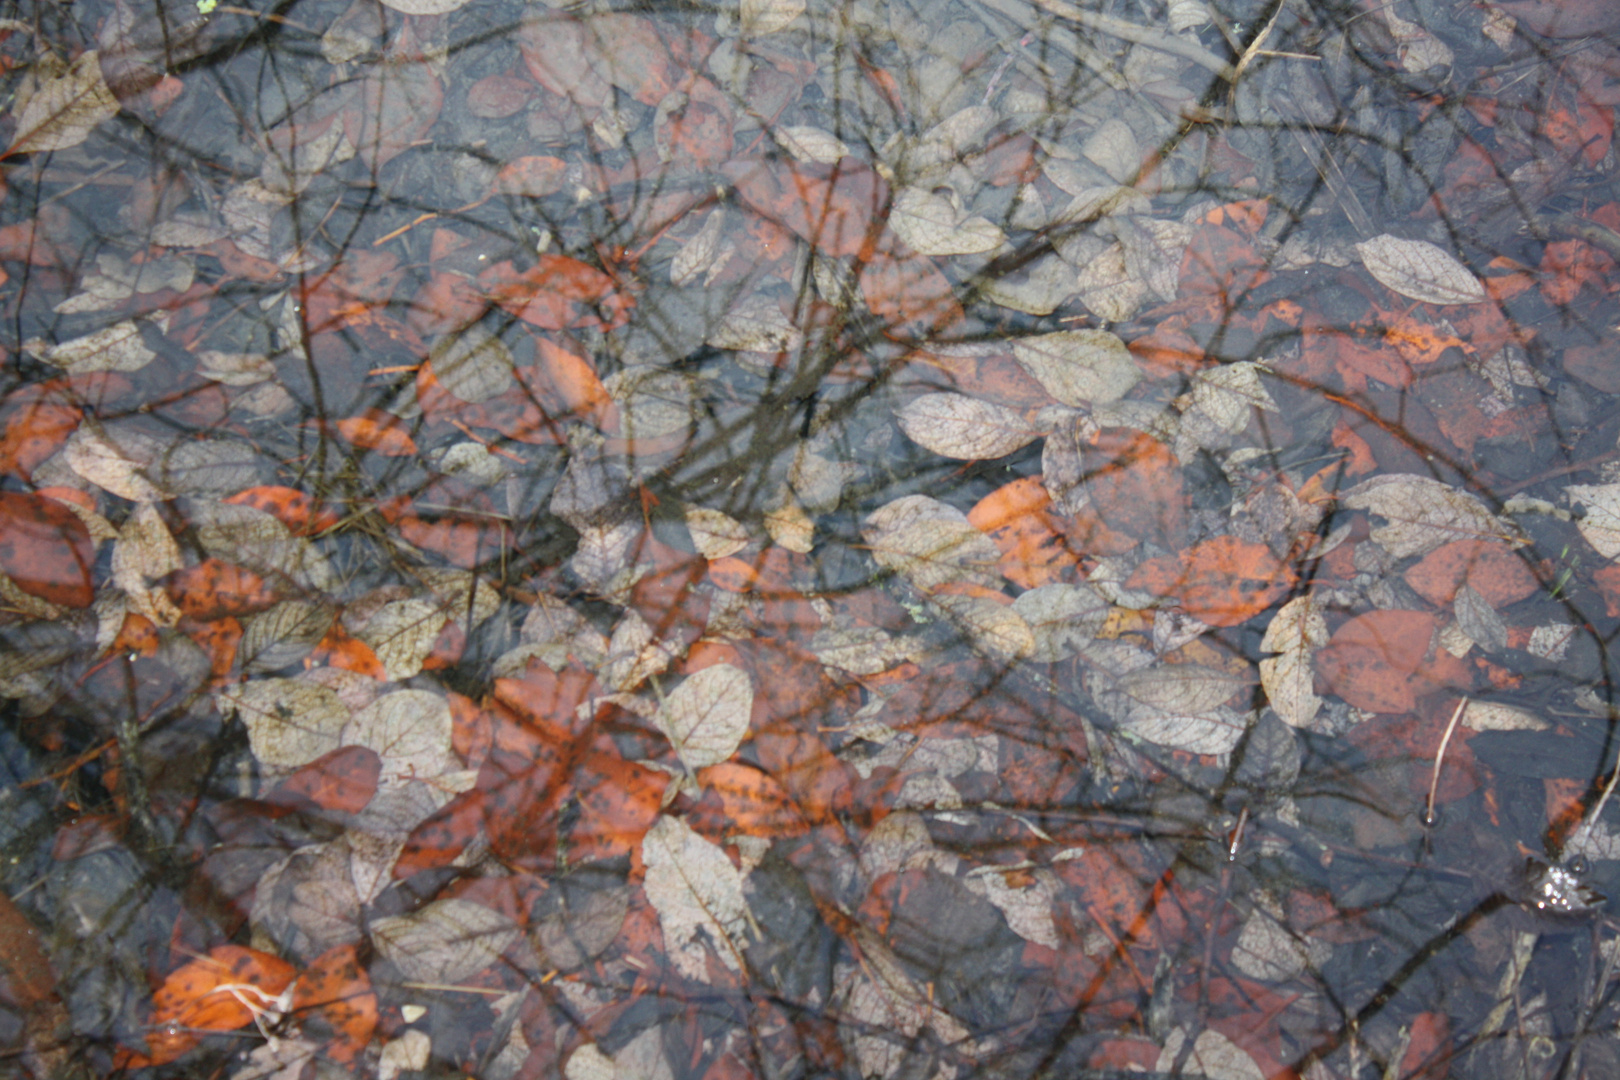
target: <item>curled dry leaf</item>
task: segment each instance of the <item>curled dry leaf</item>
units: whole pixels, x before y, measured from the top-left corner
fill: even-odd
[[[924,395],[914,399],[898,412],[898,421],[906,435],[923,447],[943,456],[963,460],[986,460],[1002,457],[1024,447],[1041,434],[1018,413],[1001,405],[960,394],[943,392]]]
[[[734,971],[741,971],[740,956],[746,942],[749,916],[740,873],[720,848],[697,834],[683,820],[663,814],[648,832],[642,843],[642,858],[646,868],[644,891],[659,917],[667,952],[679,973],[696,981],[707,982],[707,962],[698,931],[703,930],[723,964]]]
[[[669,739],[684,765],[692,771],[727,761],[736,750],[747,733],[754,700],[752,684],[747,673],[735,666],[722,663],[703,668],[686,679],[665,699],[657,717],[659,727]]]
[[[1285,722],[1294,727],[1308,727],[1321,707],[1322,699],[1315,694],[1313,662],[1316,651],[1330,641],[1328,627],[1320,606],[1311,596],[1299,596],[1286,603],[1273,617],[1261,642],[1261,649],[1278,655],[1261,660],[1259,665],[1262,684],[1272,707]]]
[[[407,979],[435,983],[455,983],[468,978],[496,963],[506,948],[518,937],[519,931],[506,916],[480,904],[460,899],[447,899],[431,902],[409,915],[374,920],[370,925],[372,943],[383,957],[392,963]]]
[[[16,118],[16,133],[6,155],[67,149],[82,144],[96,126],[117,114],[120,105],[104,79],[97,51],[91,50],[80,55],[64,73],[44,83],[29,99],[21,115]]]
[[[1402,296],[1437,305],[1450,305],[1480,303],[1486,299],[1485,287],[1476,276],[1452,256],[1434,244],[1423,241],[1401,239],[1387,233],[1355,245],[1355,249],[1369,273],[1379,282]]]
[[[1518,543],[1517,530],[1491,513],[1477,498],[1432,478],[1406,474],[1376,476],[1347,491],[1341,501],[1350,509],[1366,510],[1386,519],[1386,524],[1372,528],[1370,537],[1398,559],[1427,553],[1456,540],[1501,539]]]
[[[1057,331],[1020,340],[1014,343],[1014,353],[1017,359],[1055,399],[1069,406],[1110,403],[1121,400],[1142,377],[1125,344],[1117,335],[1102,330]]]

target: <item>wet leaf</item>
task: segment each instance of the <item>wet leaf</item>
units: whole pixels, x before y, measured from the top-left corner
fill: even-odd
[[[1438,647],[1434,638],[1439,626],[1434,616],[1416,611],[1384,610],[1366,613],[1348,621],[1334,633],[1328,645],[1316,654],[1316,668],[1330,690],[1357,708],[1380,713],[1403,713],[1413,711],[1419,697],[1449,687],[1468,687],[1468,672],[1452,654]]]
[[[821,128],[804,125],[786,125],[774,129],[773,134],[779,145],[800,162],[816,162],[824,164],[834,164],[851,153],[850,148],[834,135]]]
[[[329,811],[355,814],[363,809],[376,793],[382,766],[381,758],[374,750],[361,746],[342,746],[299,768],[274,788],[266,797],[267,802],[299,808],[310,805]]]
[[[346,746],[366,747],[379,755],[385,779],[431,779],[460,768],[452,752],[452,714],[444,696],[425,690],[406,689],[387,694],[354,713],[340,733],[341,742]]]
[[[447,336],[434,345],[428,360],[428,369],[437,385],[461,401],[479,403],[501,395],[516,385],[513,357],[504,343],[479,324],[474,324],[458,334]]]
[[[1486,299],[1485,289],[1477,277],[1453,257],[1437,246],[1425,241],[1402,239],[1389,234],[1383,234],[1355,245],[1355,249],[1369,273],[1377,280],[1393,291],[1408,298],[1439,305],[1451,305],[1480,303]]]
[[[163,590],[151,586],[152,582],[177,570],[183,565],[180,548],[153,503],[142,503],[126,521],[114,546],[112,557],[113,580],[128,598],[130,608],[160,626],[171,627],[181,618],[181,612]]]
[[[1023,616],[999,593],[975,594],[939,593],[932,598],[967,635],[977,649],[991,656],[1011,660],[1021,659],[1033,653],[1036,644],[1033,632]]]
[[[1182,664],[1150,668],[1125,675],[1117,681],[1117,690],[1127,701],[1127,711],[1120,728],[1155,744],[1201,754],[1222,754],[1232,751],[1248,727],[1246,720],[1222,705],[1245,688],[1245,682],[1226,672],[1198,665]]]
[[[253,1023],[255,1016],[265,1012],[277,1012],[278,999],[297,974],[294,966],[266,952],[225,944],[172,972],[153,996],[151,1022],[156,1030],[147,1039],[154,1065],[172,1061],[197,1041],[193,1031],[230,1031]]]
[[[321,1050],[324,1055],[341,1064],[353,1061],[368,1048],[378,1020],[378,1003],[368,974],[360,962],[356,945],[341,945],[328,950],[307,965],[293,985],[292,1011],[305,1027],[330,1034],[330,1039]]]
[[[1571,485],[1564,490],[1568,498],[1585,506],[1585,513],[1577,523],[1582,536],[1602,556],[1609,559],[1620,558],[1620,484],[1600,485]]]
[[[83,143],[96,126],[118,113],[119,103],[106,84],[97,52],[92,49],[80,55],[64,73],[43,83],[30,99],[16,120],[15,134],[6,155],[69,149]]]
[[[293,770],[340,748],[342,731],[351,719],[351,712],[334,691],[309,681],[284,678],[261,678],[236,686],[218,695],[220,711],[228,717],[233,715],[246,726],[253,752],[261,765],[274,769]]]
[[[1105,404],[1120,400],[1142,377],[1123,341],[1114,334],[1099,329],[1057,332],[1014,341],[1014,353],[1019,362],[1059,401],[1070,406]]]
[[[992,541],[969,523],[964,513],[927,496],[912,495],[893,501],[869,515],[861,531],[879,565],[909,578],[918,589],[928,592],[947,582],[962,581],[994,586],[1000,576],[994,571],[1001,554]]]
[[[1251,1056],[1218,1031],[1205,1028],[1196,1038],[1186,1065],[1188,1071],[1212,1080],[1264,1080],[1265,1073]],[[1184,1029],[1176,1028],[1171,1033],[1153,1071],[1167,1072],[1174,1066],[1186,1041]]]
[[[915,398],[898,412],[900,427],[913,441],[942,456],[965,460],[984,460],[1002,457],[1022,448],[1041,434],[1017,412],[994,403],[955,393],[934,393]]]
[[[68,440],[63,455],[74,472],[112,494],[140,503],[160,501],[171,497],[171,493],[159,486],[151,476],[152,466],[164,449],[155,438],[129,426],[105,428],[88,421]]]
[[[657,912],[669,958],[679,973],[696,981],[708,982],[704,937],[722,963],[734,971],[741,971],[741,952],[747,942],[748,912],[740,874],[720,848],[697,834],[681,818],[662,815],[647,834],[641,852],[646,869],[644,887],[647,898]]]
[[[1025,590],[1014,602],[1013,607],[1024,619],[1032,631],[1034,643],[1030,658],[1036,662],[1051,663],[1066,659],[1089,644],[1106,621],[1109,605],[1089,585],[1056,583]]]
[[[394,965],[407,979],[438,984],[461,982],[494,965],[520,932],[507,917],[483,905],[458,898],[433,901],[409,915],[373,920],[370,926],[371,940],[380,955]]]
[[[1491,513],[1477,498],[1431,478],[1407,474],[1377,475],[1347,491],[1340,501],[1350,509],[1366,510],[1386,519],[1386,524],[1372,528],[1371,538],[1397,558],[1426,554],[1451,541],[1490,539],[1517,540],[1517,531]]]
[[[684,512],[688,531],[700,554],[711,560],[721,559],[734,554],[748,544],[750,538],[747,528],[734,519],[720,511],[698,507],[687,507]]]
[[[741,0],[740,19],[742,33],[749,37],[770,34],[785,29],[806,10],[806,0]]]
[[[896,193],[888,224],[901,239],[920,254],[934,256],[987,253],[995,250],[1005,242],[1005,233],[982,216],[964,216],[944,196],[909,186]]]
[[[687,769],[693,771],[729,760],[746,734],[753,705],[753,689],[747,673],[730,664],[717,664],[690,675],[666,698],[657,716],[659,725]]]
[[[1309,727],[1323,701],[1315,694],[1313,662],[1316,650],[1329,642],[1329,630],[1319,604],[1310,596],[1299,596],[1286,603],[1270,621],[1260,646],[1263,651],[1280,654],[1261,660],[1259,665],[1261,680],[1271,706],[1284,721],[1293,727]]]
[[[355,635],[372,649],[383,666],[388,680],[397,682],[419,674],[446,623],[445,611],[437,602],[417,599],[392,602],[385,605],[369,618]]]
[[[1290,591],[1298,577],[1292,567],[1278,558],[1267,545],[1224,536],[1200,542],[1178,555],[1165,556],[1142,563],[1127,580],[1126,587],[1175,601],[1190,615],[1212,626],[1236,626],[1267,609]]]
[[[84,523],[65,506],[45,496],[15,492],[0,492],[0,570],[23,592],[54,604],[77,608],[88,607],[94,598],[92,571],[95,561],[95,546]]]
[[[157,356],[145,343],[140,322],[133,320],[124,320],[102,330],[58,344],[52,344],[37,340],[26,342],[24,348],[30,353],[75,375],[107,371],[139,371]]]

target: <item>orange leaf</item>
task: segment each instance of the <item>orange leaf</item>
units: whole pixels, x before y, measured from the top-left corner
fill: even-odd
[[[418,547],[438,555],[453,565],[466,569],[473,569],[496,558],[502,549],[512,545],[511,530],[502,527],[500,522],[451,515],[429,522],[413,515],[402,515],[394,525],[404,539]]]
[[[888,336],[927,338],[949,330],[962,322],[965,316],[951,283],[930,258],[915,254],[880,250],[873,255],[860,274],[861,293],[869,309],[884,322]]]
[[[162,580],[163,587],[185,616],[200,621],[254,614],[274,606],[279,598],[268,582],[254,572],[214,558],[209,558],[196,565],[174,572]]]
[[[277,485],[263,485],[246,489],[225,499],[227,503],[250,506],[271,514],[296,535],[307,536],[314,535],[337,525],[340,519],[336,512],[319,504],[307,493],[288,487]]]
[[[537,365],[532,369],[519,369],[518,376],[554,420],[561,422],[573,419],[586,419],[609,434],[618,432],[616,407],[592,364],[587,360],[545,338],[537,338]]]
[[[808,832],[809,826],[785,789],[771,776],[757,768],[738,762],[727,762],[697,770],[696,779],[706,790],[689,817],[694,827],[701,829],[700,821],[712,818],[714,824],[723,826],[726,834],[740,834],[771,838],[800,836]]]
[[[627,855],[638,848],[646,833],[658,816],[670,778],[668,774],[641,764],[624,760],[615,750],[608,752],[600,749],[586,756],[573,782],[581,813],[568,833],[570,859],[611,859]]]
[[[356,814],[368,804],[376,791],[381,768],[381,759],[375,751],[361,746],[346,746],[333,751],[301,767],[279,784],[266,797],[267,802],[299,808],[311,805],[325,810]]]
[[[1536,579],[1524,561],[1505,542],[1494,540],[1461,540],[1446,544],[1430,553],[1403,574],[1404,579],[1421,597],[1438,606],[1451,607],[1461,586],[1467,584],[1477,591],[1494,607],[1515,603],[1533,594],[1539,586]]]
[[[147,1036],[151,1063],[160,1064],[175,1060],[196,1042],[195,1031],[231,1031],[253,1022],[256,1015],[270,1007],[296,976],[296,968],[275,956],[240,946],[228,945],[214,948],[207,956],[196,959],[170,974],[154,995],[151,1022],[156,1030]]]
[[[1298,579],[1294,570],[1262,543],[1245,542],[1229,535],[1203,541],[1180,553],[1149,560],[1137,567],[1127,582],[1127,587],[1174,599],[1192,616],[1213,626],[1236,626],[1265,610],[1288,593]]]
[[[1354,707],[1382,713],[1405,713],[1413,710],[1419,697],[1447,687],[1468,686],[1468,670],[1454,656],[1436,644],[1437,619],[1428,613],[1403,610],[1379,610],[1360,615],[1343,624],[1316,657],[1316,670],[1329,689]]]
[[[378,1003],[368,975],[358,960],[357,946],[351,944],[337,946],[318,956],[299,977],[293,987],[292,1009],[305,1035],[325,1044],[325,1053],[332,1060],[342,1064],[349,1064],[368,1046],[378,1021]]]
[[[364,642],[351,636],[338,621],[334,621],[323,638],[311,653],[311,662],[324,663],[330,667],[355,672],[380,680],[386,680],[386,669],[371,647]]]
[[[1039,477],[1032,476],[1013,481],[982,499],[969,513],[969,522],[989,536],[1003,554],[997,566],[1005,577],[1022,588],[1031,589],[1042,585],[1074,580],[1081,553],[1072,549],[1063,531],[1055,526],[1048,511],[1052,502]]]
[[[90,575],[95,562],[95,546],[84,523],[63,504],[36,494],[0,492],[0,568],[23,592],[58,605],[80,608],[89,606],[94,596]]]
[[[881,230],[890,199],[887,183],[869,168],[845,160],[834,166],[783,161],[737,160],[720,167],[723,175],[734,185],[741,201],[758,215],[786,226],[820,252],[832,256],[859,256],[870,252]]]
[[[34,469],[58,450],[78,427],[82,418],[82,410],[76,406],[34,395],[25,396],[19,392],[20,401],[7,417],[4,434],[0,439],[0,473],[12,473],[26,480],[30,478]]]
[[[364,449],[374,450],[383,455],[393,457],[414,455],[418,452],[415,442],[403,428],[400,418],[373,410],[368,410],[368,414],[339,420],[335,425],[341,434],[351,443]]]
[[[493,189],[496,193],[509,196],[542,197],[556,193],[564,188],[567,165],[560,159],[549,156],[524,156],[513,160],[501,168],[493,182]]]
[[[479,282],[501,308],[514,316],[543,329],[560,330],[572,327],[617,327],[627,322],[634,301],[616,291],[613,280],[606,274],[574,258],[555,254],[540,255],[535,266],[519,273],[509,261],[497,264],[480,275]]]
[[[1086,484],[1095,512],[1107,527],[1140,540],[1152,540],[1170,549],[1181,547],[1185,530],[1186,497],[1180,464],[1167,446],[1145,433],[1125,428],[1102,429],[1092,447],[1086,448],[1088,474]]]

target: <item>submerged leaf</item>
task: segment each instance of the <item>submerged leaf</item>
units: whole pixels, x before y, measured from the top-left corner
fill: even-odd
[[[702,929],[722,963],[733,971],[740,971],[749,917],[740,873],[721,849],[692,830],[682,819],[662,815],[648,832],[642,844],[642,858],[647,870],[643,890],[658,915],[670,960],[682,975],[700,982],[708,982],[706,952],[697,934]]]
[[[1402,239],[1389,234],[1383,234],[1354,246],[1369,274],[1393,291],[1408,298],[1439,305],[1450,305],[1480,303],[1486,299],[1485,287],[1472,272],[1438,246],[1424,241]]]
[[[747,732],[754,699],[752,684],[746,672],[730,664],[717,664],[695,672],[669,694],[656,718],[685,766],[692,771],[726,761],[736,750]]]
[[[915,398],[898,412],[898,421],[906,435],[923,447],[943,456],[963,460],[989,460],[1012,453],[1039,437],[1039,432],[1018,413],[1001,405],[956,393],[934,393]]]

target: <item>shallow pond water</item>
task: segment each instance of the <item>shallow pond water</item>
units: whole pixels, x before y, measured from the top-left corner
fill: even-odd
[[[36,1077],[451,1077],[682,1080],[1060,1078],[1562,1078],[1614,1076],[1620,834],[1610,642],[1620,618],[1620,395],[1615,105],[1620,102],[1620,17],[1595,0],[1355,3],[1344,0],[965,0],[616,7],[479,0],[83,2],[0,12],[4,200],[0,202],[0,695],[0,1032],[8,1068]]]

